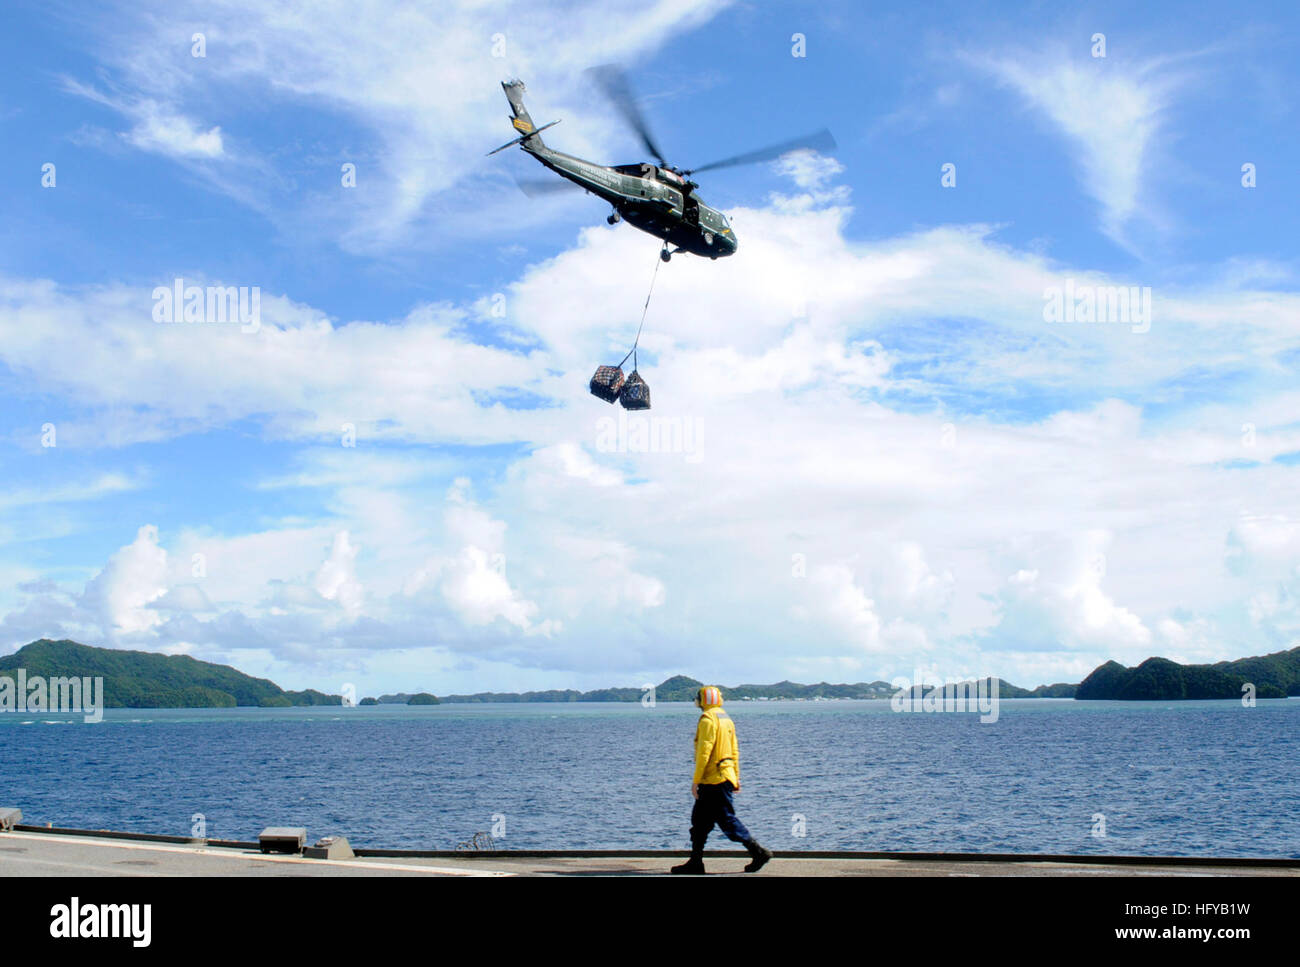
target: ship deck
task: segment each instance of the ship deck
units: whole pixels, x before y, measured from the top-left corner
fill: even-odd
[[[354,849],[355,858],[343,860],[312,859],[296,854],[262,853],[257,843],[222,841],[200,843],[173,837],[86,830],[65,830],[20,826],[0,834],[0,876],[471,876],[652,876],[665,874],[686,855],[675,851],[513,851],[451,852]],[[933,853],[779,853],[758,876],[1000,877],[1113,877],[1300,876],[1300,858],[1220,858],[955,854]],[[709,874],[740,875],[748,857],[737,851],[708,851],[704,860]]]

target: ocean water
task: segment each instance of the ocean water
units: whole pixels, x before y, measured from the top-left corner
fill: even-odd
[[[109,710],[98,725],[57,714],[0,713],[0,806],[17,805],[31,824],[190,835],[195,814],[203,814],[207,837],[251,840],[267,825],[305,825],[311,838],[338,832],[363,847],[451,849],[493,828],[502,849],[685,848],[689,823],[691,747],[697,711],[687,704],[593,704],[190,710]],[[757,837],[777,850],[915,850],[1300,857],[1300,701],[1141,703],[1003,699],[997,723],[981,724],[976,713],[896,713],[887,701],[734,703],[728,706],[739,733],[742,780],[736,811]]]

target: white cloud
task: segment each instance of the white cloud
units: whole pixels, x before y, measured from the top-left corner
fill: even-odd
[[[469,480],[458,479],[449,491],[444,513],[447,538],[456,551],[433,558],[406,583],[406,595],[415,595],[428,586],[435,586],[462,622],[471,627],[489,625],[500,619],[526,633],[548,636],[560,627],[552,620],[537,621],[538,606],[518,593],[507,579],[506,524],[478,508],[469,495]]]
[[[214,609],[208,598],[197,584],[177,584],[169,587],[167,592],[152,602],[151,607],[156,611],[172,611],[194,613],[211,613]]]
[[[65,90],[114,110],[133,122],[132,128],[121,135],[126,142],[142,150],[158,153],[180,161],[221,159],[226,155],[220,127],[216,126],[203,130],[202,126],[170,105],[150,97],[126,96],[103,92],[93,86],[81,83],[72,78],[64,78],[63,85]]]
[[[521,211],[504,162],[485,168],[484,152],[510,137],[500,82],[516,75],[528,81],[535,115],[563,118],[566,151],[598,158],[611,129],[607,112],[595,111],[583,69],[596,63],[632,61],[674,35],[714,17],[729,4],[696,0],[595,0],[567,5],[561,13],[549,5],[444,4],[423,9],[393,0],[325,0],[304,8],[270,8],[250,0],[234,0],[216,5],[181,1],[143,12],[114,8],[111,29],[118,42],[96,48],[119,95],[102,96],[135,122],[126,138],[132,143],[199,166],[223,153],[222,132],[187,120],[217,104],[254,97],[265,107],[297,112],[312,110],[344,117],[357,126],[357,191],[341,206],[338,199],[338,163],[331,158],[330,187],[305,194],[303,206],[287,212],[266,190],[279,177],[269,157],[284,146],[269,145],[266,158],[241,158],[241,166],[202,172],[223,190],[296,230],[322,230],[352,251],[389,251],[480,231],[486,223],[546,217],[536,208]],[[186,42],[198,24],[206,36],[207,58],[193,58]]]
[[[0,493],[0,510],[10,511],[45,504],[53,504],[96,500],[135,489],[139,486],[139,481],[119,472],[106,472],[98,475],[93,479],[82,482],[62,482],[54,486],[44,487],[27,487]]]
[[[1151,645],[1152,633],[1138,616],[1115,601],[1105,590],[1108,548],[1113,536],[1103,531],[1087,531],[1067,541],[1049,541],[1023,555],[1036,566],[1022,567],[1009,576],[997,597],[1001,615],[999,623],[985,634],[990,647],[1035,650],[1057,648],[1130,657]]]
[[[565,476],[590,483],[596,486],[614,486],[623,482],[622,474],[612,468],[599,464],[587,450],[573,441],[563,441],[551,447],[544,447],[534,452],[533,458],[560,469]]]
[[[789,197],[773,194],[773,203],[779,210],[790,211],[809,210],[816,206],[847,203],[849,194],[847,186],[830,184],[831,180],[845,170],[844,166],[834,158],[805,149],[782,156],[773,166],[779,174],[789,177],[804,192],[799,196]]]
[[[1266,461],[1300,448],[1294,389],[1276,384],[1279,354],[1293,350],[1300,302],[1293,293],[1250,289],[1241,277],[1157,292],[1158,315],[1149,334],[1042,322],[1043,287],[1061,282],[1128,283],[1002,245],[989,226],[944,226],[865,244],[846,240],[847,196],[736,210],[741,253],[716,263],[679,257],[662,269],[640,359],[657,401],[650,416],[702,427],[692,451],[602,447],[600,420],[619,413],[586,395],[593,364],[620,359],[640,305],[628,298],[629,265],[649,275],[656,248],[631,229],[589,229],[572,249],[531,267],[507,289],[513,349],[481,344],[474,306],[426,305],[386,322],[334,320],[287,297],[264,293],[261,331],[153,323],[148,285],[72,288],[38,280],[0,279],[0,361],[38,392],[57,396],[75,412],[58,439],[85,450],[240,423],[297,449],[297,459],[254,486],[259,496],[307,487],[322,509],[308,519],[258,519],[235,533],[217,533],[200,510],[162,546],[151,529],[109,562],[80,598],[62,586],[32,588],[1,625],[12,643],[60,628],[213,658],[243,649],[303,671],[362,661],[393,670],[398,650],[442,680],[468,682],[476,668],[521,670],[515,681],[599,685],[677,671],[768,680],[803,671],[884,677],[910,673],[916,661],[1032,684],[1082,675],[1102,661],[1168,647],[1189,655],[1234,648],[1233,631],[1285,627],[1292,543],[1238,517],[1244,504],[1262,521],[1300,519],[1291,468]],[[1188,373],[1199,382],[1245,367],[1261,377],[1250,401],[1189,405],[1176,398]],[[1250,565],[1224,581],[1224,543],[1230,530]],[[338,446],[342,424],[357,426],[359,447]],[[809,561],[808,579],[791,577],[792,553]],[[1246,456],[1262,464],[1247,474],[1222,466]],[[515,409],[500,401],[519,392],[541,404]],[[1247,449],[1239,428],[1248,420],[1259,432]],[[202,553],[207,576],[193,575],[192,555]],[[804,187],[831,184],[809,170]],[[1087,565],[1100,552],[1105,574]]]
[[[951,603],[955,582],[952,572],[948,568],[936,574],[927,561],[924,548],[917,541],[902,541],[893,548],[893,554],[876,581],[884,594],[893,601],[901,612],[913,616],[942,616]]]
[[[1243,512],[1228,534],[1228,563],[1238,571],[1264,563],[1283,566],[1300,565],[1300,519],[1283,513],[1266,514]]]
[[[84,600],[101,615],[102,626],[112,635],[126,635],[153,630],[162,622],[161,616],[150,606],[167,592],[167,551],[158,544],[158,529],[152,525],[140,526],[135,540],[115,553],[103,569],[86,587]]]
[[[517,438],[521,424],[502,406],[480,406],[474,394],[533,389],[544,393],[555,381],[546,375],[540,356],[478,345],[456,332],[466,313],[443,306],[422,306],[396,326],[360,322],[337,326],[318,312],[266,294],[261,299],[262,324],[256,333],[243,333],[238,325],[153,322],[151,287],[94,289],[74,294],[44,282],[15,282],[0,278],[0,328],[10,340],[0,355],[15,370],[49,379],[99,408],[142,407],[161,419],[115,420],[117,435],[105,438],[93,427],[60,426],[60,439],[83,445],[119,444],[195,429],[214,417],[223,420],[270,413],[273,433],[340,440],[344,424],[352,423],[362,442],[387,433],[407,434],[419,424],[432,434],[463,426],[467,442]]]
[[[1243,512],[1227,535],[1225,557],[1226,570],[1241,582],[1245,597],[1244,610],[1252,640],[1264,639],[1269,645],[1261,651],[1295,646],[1300,635],[1300,517],[1292,507],[1285,513]]]
[[[811,619],[828,624],[836,637],[869,652],[881,648],[881,622],[874,603],[856,582],[853,571],[845,565],[824,565],[812,568],[807,575],[808,603],[796,605],[792,610],[795,617],[805,621]]]
[[[834,158],[805,149],[784,155],[774,163],[779,172],[791,178],[797,186],[810,190],[823,190],[832,178],[844,172],[844,166]]]
[[[214,126],[205,131],[188,118],[172,112],[152,101],[146,101],[140,107],[139,118],[127,138],[137,147],[175,157],[219,158],[225,153],[220,127]]]
[[[363,589],[356,576],[355,559],[360,549],[351,544],[348,532],[344,530],[336,533],[330,555],[317,573],[314,588],[326,600],[335,601],[344,608],[349,615],[354,616],[361,612],[363,601]]]
[[[1015,89],[1030,105],[1044,114],[1067,139],[1082,171],[1085,188],[1102,206],[1102,228],[1113,237],[1122,239],[1126,223],[1142,211],[1142,176],[1152,168],[1151,150],[1159,134],[1174,91],[1180,81],[1159,63],[1132,65],[1113,57],[1077,59],[1060,50],[1037,55],[1018,52],[997,56],[970,56],[966,59]]]

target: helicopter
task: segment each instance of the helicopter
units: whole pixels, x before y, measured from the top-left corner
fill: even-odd
[[[516,144],[561,177],[610,203],[613,209],[606,221],[613,226],[621,220],[664,241],[660,257],[667,263],[672,255],[684,252],[714,259],[734,254],[738,247],[737,237],[724,213],[704,203],[691,176],[699,172],[771,160],[798,149],[832,150],[836,145],[828,129],[686,170],[667,163],[636,103],[623,71],[612,64],[587,71],[637,134],[648,151],[659,162],[605,166],[556,151],[545,144],[539,134],[561,122],[556,120],[537,128],[523,104],[524,84],[518,78],[501,83],[513,112],[512,125],[521,135],[488,153],[489,157]],[[531,194],[569,185],[564,182],[549,182],[542,186],[520,185]]]

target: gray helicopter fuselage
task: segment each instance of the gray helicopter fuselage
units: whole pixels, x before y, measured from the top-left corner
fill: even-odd
[[[634,226],[688,252],[711,258],[725,257],[736,252],[738,241],[727,219],[721,212],[705,204],[694,191],[695,185],[671,170],[646,163],[630,165],[604,166],[557,151],[531,138],[520,147],[556,173],[610,203],[622,218]]]

